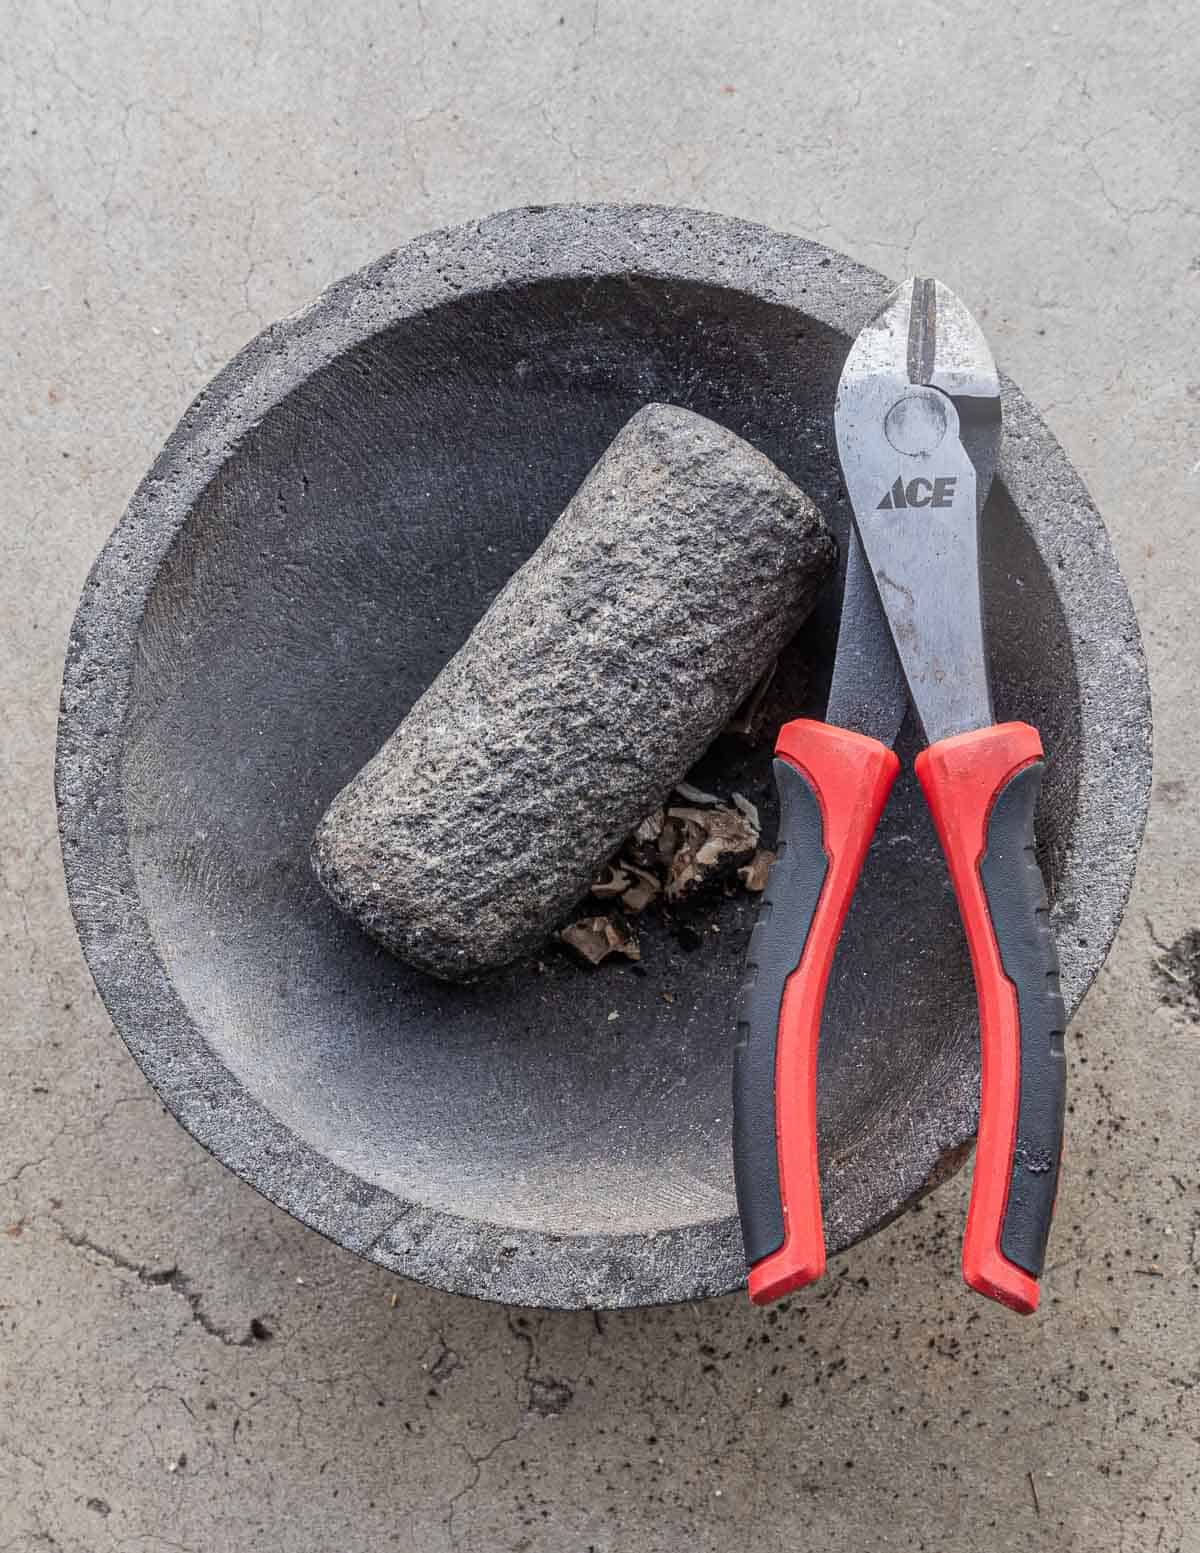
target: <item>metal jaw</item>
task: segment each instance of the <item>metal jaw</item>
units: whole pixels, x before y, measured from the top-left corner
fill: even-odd
[[[835,412],[837,443],[855,523],[927,743],[994,722],[987,676],[979,582],[978,526],[999,451],[1001,416],[998,377],[985,338],[970,313],[954,294],[935,280],[910,279],[898,288],[853,344],[839,383]]]

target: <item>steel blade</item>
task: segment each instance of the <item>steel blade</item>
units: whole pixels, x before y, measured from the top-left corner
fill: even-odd
[[[838,450],[858,532],[927,742],[987,725],[994,721],[987,676],[979,577],[978,525],[998,452],[1000,432],[999,384],[989,349],[977,324],[955,295],[935,280],[906,280],[856,339],[842,372],[835,411]]]
[[[847,567],[833,676],[825,718],[826,722],[870,736],[891,747],[899,733],[909,701],[904,675],[866,558],[852,523],[847,548]]]

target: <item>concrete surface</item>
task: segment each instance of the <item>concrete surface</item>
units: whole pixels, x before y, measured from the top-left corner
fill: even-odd
[[[1195,311],[1200,295],[1198,44],[1191,3],[939,6],[518,4],[303,7],[52,5],[10,6],[3,31],[3,440],[4,968],[6,992],[0,1130],[0,1549],[25,1550],[724,1549],[755,1536],[805,1548],[1189,1550],[1200,1548],[1200,1228],[1194,1083],[1200,1000],[1194,881],[1200,860],[1193,777],[1197,648]],[[813,234],[893,273],[933,269],[979,307],[1001,362],[1044,409],[1107,516],[1139,609],[1157,691],[1157,790],[1138,886],[1116,951],[1071,1029],[1073,1105],[1045,1313],[1026,1324],[963,1293],[955,1275],[965,1180],[835,1265],[826,1285],[764,1316],[739,1299],[611,1317],[527,1315],[420,1290],[336,1252],[239,1184],[163,1116],[94,998],[65,908],[49,793],[55,705],[65,632],[89,563],[184,404],[245,337],[337,276],[422,229],[511,204],[577,197],[693,202]]]

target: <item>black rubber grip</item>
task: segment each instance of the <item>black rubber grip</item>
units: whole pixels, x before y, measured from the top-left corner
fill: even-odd
[[[734,1116],[733,1139],[735,1183],[747,1264],[751,1266],[781,1248],[785,1232],[776,1141],[776,1053],[780,1011],[786,982],[801,960],[829,865],[823,846],[822,813],[815,792],[801,772],[787,761],[775,759],[774,771],[781,809],[777,855],[768,879],[758,920],[751,936],[747,960],[748,978],[741,993],[734,1064]]]
[[[1064,1046],[1065,1012],[1060,990],[1058,957],[1050,924],[1045,886],[1035,854],[1034,819],[1044,768],[1040,761],[1027,765],[1010,778],[995,798],[988,823],[986,852],[980,862],[980,875],[1004,972],[1016,989],[1021,1037],[1019,1108],[1014,1156],[999,1248],[1008,1260],[1035,1278],[1041,1275],[1057,1190],[1064,1120],[1066,1070]]]

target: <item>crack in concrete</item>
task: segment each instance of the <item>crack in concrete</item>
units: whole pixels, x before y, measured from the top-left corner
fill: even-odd
[[[448,1501],[445,1522],[445,1529],[452,1548],[459,1550],[461,1543],[455,1528],[455,1519],[460,1501],[478,1486],[484,1465],[504,1446],[514,1443],[521,1433],[521,1425],[515,1430],[499,1439],[485,1452],[477,1456],[472,1453],[466,1445],[460,1443],[459,1447],[472,1465],[472,1475],[469,1481],[453,1494]]]
[[[19,1162],[9,1175],[0,1180],[0,1187],[13,1187],[19,1202],[22,1197],[22,1177],[29,1171],[43,1168],[52,1159],[60,1141],[78,1125],[72,1118],[61,1124],[48,1140],[42,1153],[35,1157]],[[153,1104],[162,1109],[161,1104],[152,1092],[119,1097],[95,1121],[93,1131],[98,1132],[110,1122],[121,1107],[133,1104]]]
[[[224,1346],[236,1348],[254,1348],[267,1339],[257,1336],[253,1320],[242,1337],[236,1337],[225,1327],[213,1320],[203,1309],[203,1294],[194,1288],[191,1279],[174,1264],[158,1268],[131,1260],[119,1253],[92,1240],[85,1233],[72,1231],[55,1218],[54,1223],[64,1241],[74,1248],[91,1252],[113,1267],[133,1274],[138,1281],[150,1287],[164,1287],[185,1300],[190,1309],[192,1321],[206,1333],[220,1341]]]
[[[458,1353],[447,1341],[440,1329],[434,1333],[439,1346],[439,1351],[426,1367],[431,1380],[436,1384],[442,1384],[457,1370],[462,1367],[463,1362]]]
[[[521,1415],[516,1427],[500,1437],[484,1452],[476,1454],[462,1441],[455,1442],[471,1465],[471,1477],[447,1501],[444,1526],[451,1547],[457,1550],[462,1546],[456,1522],[461,1503],[478,1488],[484,1465],[505,1446],[513,1443],[527,1431],[534,1419],[558,1416],[569,1406],[591,1363],[596,1343],[605,1337],[604,1321],[594,1318],[585,1347],[583,1363],[577,1374],[570,1377],[557,1377],[538,1373],[538,1351],[536,1331],[529,1329],[527,1317],[507,1308],[503,1314],[511,1336],[525,1348],[524,1362],[516,1379],[517,1393],[515,1399]],[[436,1336],[447,1352],[444,1336],[437,1331]]]

